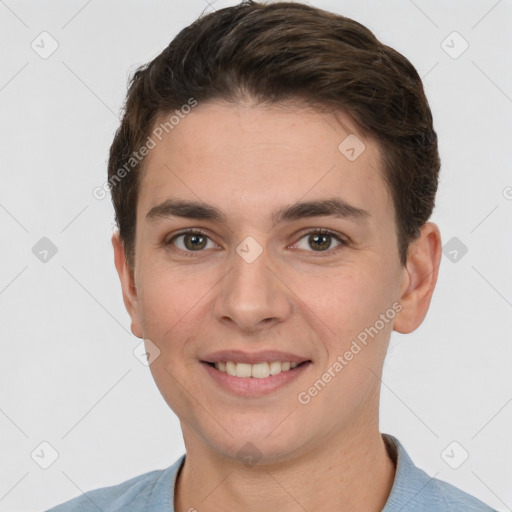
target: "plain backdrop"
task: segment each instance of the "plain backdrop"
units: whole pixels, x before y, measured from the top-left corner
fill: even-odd
[[[152,470],[168,467],[185,451],[179,421],[161,397],[148,369],[132,353],[140,341],[132,335],[114,265],[110,238],[115,226],[110,198],[96,199],[91,191],[105,182],[107,157],[126,91],[127,81],[137,67],[158,55],[178,32],[204,12],[238,3],[218,0],[208,5],[204,0],[100,1],[26,1],[0,0],[0,231],[0,321],[2,352],[0,359],[0,512],[43,510],[89,490],[115,484]],[[369,27],[380,40],[407,56],[422,76],[439,138],[442,166],[436,207],[432,219],[440,227],[445,248],[436,289],[428,316],[410,336],[393,333],[384,371],[381,401],[381,431],[398,436],[418,467],[482,499],[501,512],[512,510],[512,228],[512,65],[512,4],[511,0],[399,1],[317,0],[309,3],[353,18]]]

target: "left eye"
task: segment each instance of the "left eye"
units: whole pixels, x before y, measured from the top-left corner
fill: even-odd
[[[331,248],[333,238],[339,243],[337,247],[341,246],[346,245],[346,242],[334,233],[326,230],[316,230],[305,234],[300,240],[306,240],[306,244],[310,247],[317,248],[312,252],[325,252]],[[305,249],[305,247],[298,247],[301,249]],[[300,245],[300,241],[296,244],[296,245]]]

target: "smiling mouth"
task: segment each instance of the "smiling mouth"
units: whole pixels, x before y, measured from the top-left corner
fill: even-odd
[[[280,373],[294,371],[295,369],[311,362],[309,359],[300,363],[280,362],[280,361],[256,363],[257,364],[241,363],[236,363],[232,361],[220,362],[212,363],[214,362],[201,361],[221,372],[234,377],[247,378],[254,378],[258,379],[271,377]]]

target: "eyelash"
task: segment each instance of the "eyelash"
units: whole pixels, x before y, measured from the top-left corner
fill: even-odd
[[[342,238],[334,232],[324,228],[319,228],[313,229],[302,234],[298,241],[307,236],[314,235],[327,235],[339,242],[339,245],[331,249],[328,249],[324,251],[306,251],[310,252],[322,254],[322,253],[331,255],[338,252],[339,250],[348,245],[348,241]],[[189,228],[175,235],[170,239],[164,242],[163,246],[171,246],[173,251],[174,250],[181,253],[188,257],[195,257],[194,253],[204,252],[203,250],[193,251],[186,251],[177,248],[172,244],[178,237],[189,234],[195,234],[203,236],[209,239],[210,238],[205,232],[198,228]]]

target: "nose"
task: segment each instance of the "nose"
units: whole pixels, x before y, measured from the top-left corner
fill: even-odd
[[[235,325],[242,331],[249,332],[256,332],[285,321],[290,315],[292,311],[292,293],[285,283],[269,257],[268,252],[264,249],[260,255],[253,261],[247,260],[234,251],[230,261],[230,270],[220,284],[215,302],[214,311],[215,317],[219,322]]]

